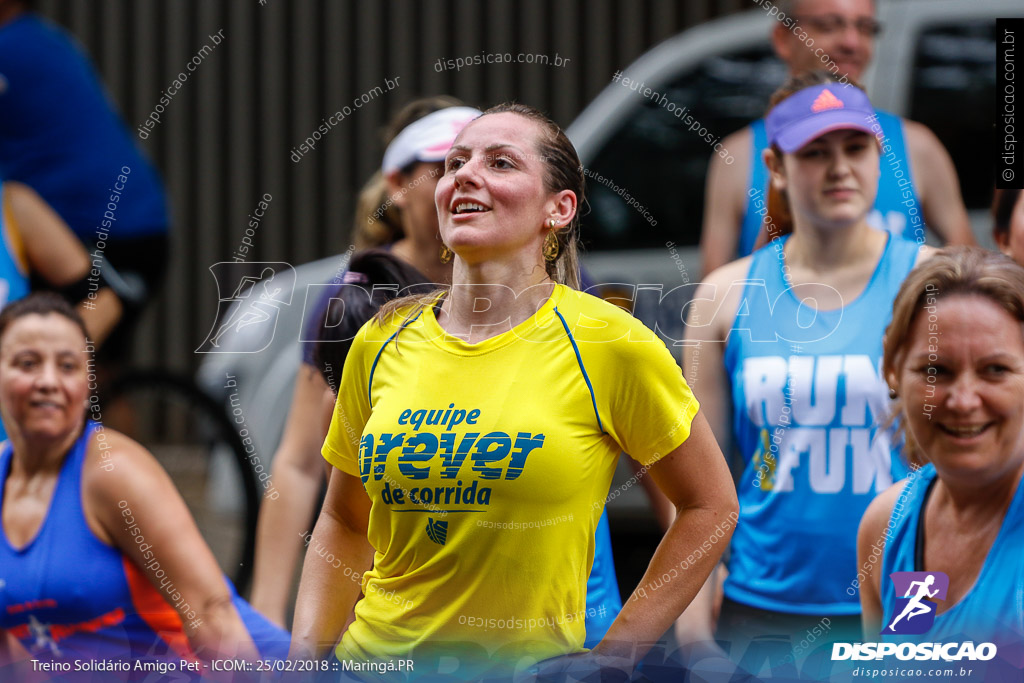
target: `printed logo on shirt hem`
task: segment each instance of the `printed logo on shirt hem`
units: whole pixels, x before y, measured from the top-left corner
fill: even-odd
[[[426,533],[429,539],[440,545],[445,545],[447,537],[448,522],[439,520],[435,521],[433,518],[428,518],[428,522],[426,528]]]

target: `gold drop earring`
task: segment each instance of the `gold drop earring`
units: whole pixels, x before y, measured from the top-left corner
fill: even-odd
[[[542,250],[543,256],[547,262],[553,262],[557,260],[560,249],[559,243],[555,231],[557,224],[556,219],[552,218],[547,221],[547,226],[551,229],[545,236]]]

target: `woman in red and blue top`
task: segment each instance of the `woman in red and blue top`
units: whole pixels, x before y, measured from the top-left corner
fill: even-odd
[[[45,662],[101,660],[132,664],[138,659],[191,660],[284,656],[288,637],[241,600],[224,577],[170,478],[140,444],[85,418],[95,377],[85,325],[70,305],[54,294],[36,294],[8,305],[0,315],[0,412],[9,437],[0,456],[0,665],[31,659]]]

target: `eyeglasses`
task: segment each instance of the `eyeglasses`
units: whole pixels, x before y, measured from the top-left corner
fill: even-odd
[[[804,22],[817,31],[826,34],[834,34],[845,31],[852,25],[861,36],[868,38],[874,38],[882,32],[883,26],[880,22],[872,18],[863,18],[850,22],[842,16],[833,14],[829,15],[811,15],[795,17],[799,22]]]

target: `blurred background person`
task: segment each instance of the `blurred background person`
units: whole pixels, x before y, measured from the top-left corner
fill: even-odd
[[[61,218],[32,188],[17,182],[5,182],[0,187],[0,277],[2,292],[0,306],[23,297],[37,287],[57,291],[74,305],[85,323],[91,341],[98,346],[103,343],[120,318],[123,305],[101,274],[92,276],[92,263],[84,247],[75,237]]]
[[[391,124],[387,146],[382,160],[381,174],[387,186],[388,204],[393,204],[398,209],[401,220],[401,235],[388,247],[395,255],[415,267],[434,282],[444,284],[451,282],[451,264],[443,262],[439,255],[440,240],[437,213],[433,200],[434,188],[443,171],[443,159],[456,135],[470,121],[480,115],[480,110],[463,105],[453,98],[441,96],[412,102],[400,111]]]
[[[1024,618],[1019,591],[1024,582],[1024,409],[1024,270],[1010,259],[978,248],[948,248],[939,252],[910,275],[895,299],[892,322],[886,331],[884,369],[886,381],[899,398],[898,415],[906,436],[906,448],[927,464],[873,500],[860,525],[858,565],[869,574],[860,585],[864,641],[928,642],[991,642],[998,647],[998,660],[972,663],[985,680],[1012,680],[1020,675],[1019,653],[1024,640]],[[940,572],[948,576],[948,590],[930,599],[936,606],[934,620],[926,636],[897,635],[915,624],[896,621],[903,613],[896,600],[905,596],[889,577],[895,572],[927,572],[932,579],[931,594],[947,587],[935,577]]]
[[[995,189],[992,209],[993,219],[993,237],[999,251],[1011,257],[1019,264],[1024,264],[1024,206],[1023,191],[1019,189]]]
[[[130,333],[144,304],[151,299],[164,277],[169,258],[169,215],[163,187],[155,167],[144,157],[108,95],[90,59],[68,32],[35,13],[27,0],[0,0],[0,62],[3,80],[0,92],[0,179],[20,182],[32,188],[66,223],[90,253],[90,259],[117,295],[123,310],[101,356],[106,361],[115,361],[131,355]]]
[[[383,250],[366,250],[353,257],[344,279],[344,286],[338,287],[334,294],[334,304],[321,310],[323,317],[317,320],[318,339],[312,343],[312,361],[328,389],[322,400],[325,434],[333,413],[345,361],[353,340],[359,329],[375,315],[380,305],[400,294],[404,296],[433,291],[437,284],[428,282],[421,274],[402,260]]]
[[[97,277],[92,274],[92,264],[83,246],[70,231],[62,219],[28,186],[15,182],[7,182],[0,184],[0,307],[26,296],[34,289],[43,288],[58,292],[74,306],[83,320],[91,342],[98,346],[102,345],[120,318],[123,308],[120,300],[109,287],[101,272]],[[7,437],[0,423],[0,442]]]
[[[446,286],[451,281],[451,262],[443,263],[439,257],[440,239],[433,193],[443,169],[442,160],[457,132],[480,112],[448,96],[418,99],[403,107],[388,127],[383,167],[362,188],[352,231],[358,247],[382,247],[409,267],[390,271],[402,275],[402,282],[380,283],[401,289],[413,284],[431,282]],[[320,453],[338,385],[329,388],[317,370],[313,354],[316,342],[302,342],[302,364],[298,372],[285,429],[271,465],[271,475],[280,494],[276,499],[263,500],[259,520],[252,596],[254,606],[280,626],[286,623],[296,566],[302,549],[302,535],[310,530],[326,480],[324,464]],[[359,281],[343,276],[322,294],[303,338],[313,340],[319,338],[332,301],[339,290]],[[325,396],[329,404],[327,421],[323,420]]]
[[[925,225],[945,243],[975,244],[953,163],[942,144],[926,126],[877,110],[877,122],[884,134],[879,187],[869,221],[872,226],[923,244]],[[702,271],[706,274],[735,259],[752,253],[764,223],[772,215],[759,211],[768,194],[769,172],[761,157],[768,144],[763,118],[721,141],[739,162],[727,165],[718,155],[712,155],[706,188],[706,201],[701,240]],[[785,0],[775,3],[784,14],[799,21],[800,34],[777,20],[772,33],[772,47],[793,75],[833,66],[822,61],[824,55],[838,67],[837,76],[859,82],[870,63],[876,37],[883,29],[875,17],[874,0]]]
[[[856,527],[871,498],[907,473],[897,445],[885,428],[888,401],[886,385],[876,373],[881,358],[885,316],[904,277],[929,250],[867,223],[879,180],[879,144],[872,132],[873,107],[858,85],[836,83],[826,72],[812,72],[792,78],[773,95],[766,122],[770,146],[763,157],[771,172],[771,203],[784,207],[793,224],[777,225],[782,236],[753,254],[714,271],[698,289],[688,317],[688,339],[701,344],[684,346],[684,368],[726,453],[738,449],[743,468],[737,482],[741,511],[730,552],[721,612],[715,624],[711,583],[683,616],[677,629],[681,640],[706,645],[716,640],[727,645],[734,661],[755,674],[766,660],[778,673],[793,672],[794,654],[788,638],[829,621],[829,639],[855,639],[861,627],[857,594],[846,590],[856,575]],[[782,635],[783,640],[750,645],[763,635]]]

